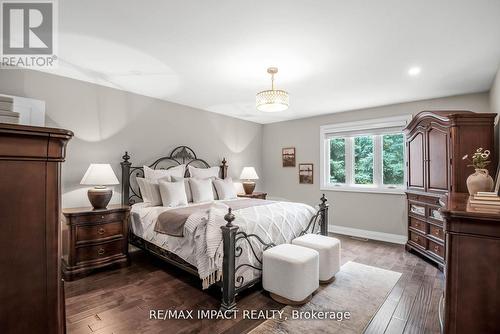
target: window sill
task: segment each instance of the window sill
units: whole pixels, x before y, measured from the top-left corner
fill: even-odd
[[[401,195],[405,195],[405,189],[401,188],[392,189],[388,188],[376,188],[360,187],[338,186],[323,186],[319,189],[323,191],[345,192],[349,192],[372,193],[382,194]]]

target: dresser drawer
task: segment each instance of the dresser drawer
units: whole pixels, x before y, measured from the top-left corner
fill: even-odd
[[[417,219],[413,217],[410,217],[410,225],[411,227],[421,231],[424,233],[428,232],[427,231],[427,223],[423,221]]]
[[[424,248],[426,248],[427,244],[427,240],[425,237],[418,234],[414,232],[410,231],[409,233],[410,235],[410,239],[412,242],[417,244]]]
[[[112,237],[119,237],[123,235],[123,225],[121,221],[116,221],[118,222],[105,223],[97,225],[82,225],[76,226],[76,241],[98,241],[101,239]]]
[[[444,258],[444,246],[441,245],[429,240],[429,245],[428,250],[432,253],[436,255],[442,259]]]
[[[120,239],[115,241],[104,243],[97,245],[77,247],[76,252],[76,261],[77,263],[94,260],[102,259],[123,253],[123,244],[124,240]]]
[[[408,197],[408,199],[414,201],[416,201],[430,204],[435,205],[439,205],[439,198],[431,196],[420,195],[414,194],[410,194],[409,192]]]
[[[90,214],[78,216],[76,216],[72,218],[72,222],[77,223],[103,223],[116,221],[120,221],[124,219],[124,213],[118,212],[114,213],[106,214]]]
[[[439,208],[435,207],[429,207],[428,210],[428,217],[435,220],[439,222],[443,222],[444,220],[442,216],[439,211]]]
[[[426,216],[426,207],[423,205],[422,204],[409,202],[409,212],[415,215],[416,215],[424,217]]]
[[[429,224],[429,234],[436,238],[444,241],[444,232],[442,228],[431,224]]]

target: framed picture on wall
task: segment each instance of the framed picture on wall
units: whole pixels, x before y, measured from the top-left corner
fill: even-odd
[[[300,164],[299,165],[299,183],[302,184],[313,184],[313,164],[311,163],[302,163]]]
[[[283,148],[282,151],[282,166],[285,167],[294,167],[296,166],[295,147],[292,147],[288,148]]]

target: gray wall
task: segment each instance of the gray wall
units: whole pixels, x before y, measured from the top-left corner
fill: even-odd
[[[500,67],[499,70],[498,70],[491,89],[490,92],[490,100],[491,108],[492,112],[500,113]]]
[[[232,118],[152,98],[62,77],[34,71],[16,70],[0,70],[0,92],[13,95],[33,98],[46,101],[47,126],[66,128],[75,132],[75,137],[70,141],[67,151],[67,159],[63,166],[63,207],[87,206],[86,189],[78,184],[90,163],[110,163],[120,179],[120,162],[125,150],[129,151],[135,166],[153,162],[151,159],[168,154],[177,145],[189,145],[204,159],[211,164],[219,164],[222,157],[226,157],[230,164],[229,173],[233,178],[238,178],[242,168],[246,166],[254,166],[259,176],[263,174],[261,166],[262,125]],[[119,202],[119,185],[115,190],[114,202]]]
[[[487,93],[481,93],[445,98],[428,100],[338,113],[322,116],[264,125],[263,154],[262,158],[266,191],[273,197],[285,198],[310,204],[317,204],[322,192],[319,188],[319,163],[320,159],[319,136],[320,126],[334,123],[400,115],[415,114],[423,110],[452,109],[472,110],[478,112],[490,112],[489,97]],[[330,224],[359,229],[399,235],[406,235],[405,201],[403,195],[362,193],[331,191],[325,191],[333,208],[330,218]],[[298,184],[298,163],[310,162],[314,164],[314,185]],[[282,147],[296,147],[297,168],[281,168],[281,151]]]

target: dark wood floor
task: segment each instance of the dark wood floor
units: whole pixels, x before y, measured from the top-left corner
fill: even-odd
[[[140,251],[131,253],[132,265],[126,268],[102,272],[73,282],[66,282],[66,305],[67,329],[70,334],[91,333],[245,333],[256,326],[261,322],[241,319],[227,320],[197,320],[193,321],[177,320],[149,320],[149,309],[217,309],[219,305],[218,293],[214,289],[204,293],[199,287],[199,280]],[[401,272],[402,276],[367,328],[366,333],[439,333],[439,329],[437,309],[440,296],[443,290],[443,275],[437,268],[415,255],[406,252],[403,246],[373,241],[362,241],[342,236],[335,236],[342,240],[342,262],[352,261],[395,271]],[[266,293],[254,288],[239,299],[239,308],[244,309],[279,309],[283,306],[271,300]]]

